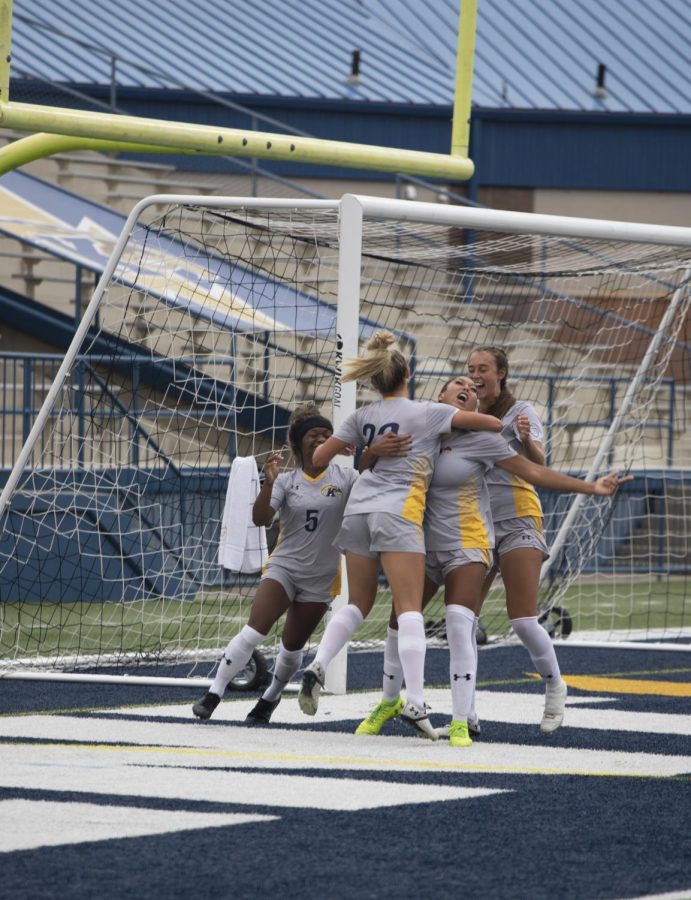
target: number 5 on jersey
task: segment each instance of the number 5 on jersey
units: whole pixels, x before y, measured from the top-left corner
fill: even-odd
[[[308,509],[306,512],[305,530],[309,532],[314,532],[318,525],[318,510]]]

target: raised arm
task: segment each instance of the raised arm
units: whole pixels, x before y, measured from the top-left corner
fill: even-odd
[[[259,493],[253,505],[252,516],[254,525],[266,527],[270,525],[275,515],[275,511],[270,505],[273,485],[282,468],[283,458],[280,452],[270,454],[264,466],[264,481]]]
[[[500,420],[493,416],[482,413],[467,411],[459,411],[454,414],[452,421],[452,427],[455,429],[462,429],[476,431],[489,431],[499,433],[502,429],[502,424]]]
[[[616,469],[593,482],[588,482],[534,463],[519,455],[494,463],[498,467],[520,477],[534,486],[562,492],[572,492],[604,496],[612,495],[621,483],[632,480],[633,476],[619,477]]]
[[[524,448],[527,460],[544,467],[545,457],[543,444],[532,437],[531,432],[530,419],[524,415],[518,415],[515,420],[516,430],[519,438]]]

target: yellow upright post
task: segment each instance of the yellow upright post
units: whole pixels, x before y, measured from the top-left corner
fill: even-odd
[[[10,98],[9,93],[11,49],[12,11],[12,0],[0,0],[0,102],[7,102]]]
[[[478,0],[460,0],[459,26],[457,47],[456,74],[452,126],[451,155],[468,157],[471,111],[471,102]]]
[[[467,157],[475,23],[477,0],[463,0],[459,28],[458,64],[452,147],[450,155],[387,147],[366,145],[281,134],[275,134],[54,107],[15,103],[9,100],[12,12],[12,0],[0,0],[0,127],[33,133],[31,139],[15,143],[20,145],[0,155],[0,174],[71,145],[66,138],[85,139],[81,146],[96,149],[136,149],[146,152],[178,151],[263,159],[283,160],[306,164],[321,164],[445,179],[449,181],[468,181],[475,171],[472,161]]]

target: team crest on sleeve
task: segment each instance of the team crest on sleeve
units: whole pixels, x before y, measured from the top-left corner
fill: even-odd
[[[343,490],[339,486],[331,484],[323,486],[320,491],[321,494],[326,497],[339,497],[343,495]]]

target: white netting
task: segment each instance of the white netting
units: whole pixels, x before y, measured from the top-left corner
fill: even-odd
[[[229,467],[234,455],[255,455],[260,466],[270,450],[284,443],[287,418],[295,404],[312,399],[330,411],[337,351],[338,208],[221,208],[175,204],[152,222],[136,227],[98,304],[98,312],[48,415],[3,517],[0,535],[1,656],[5,664],[44,662],[59,666],[184,662],[192,670],[198,661],[212,659],[245,620],[257,579],[223,573],[216,560]],[[364,220],[361,308],[352,310],[364,339],[380,325],[394,331],[413,362],[415,397],[432,399],[449,376],[464,371],[470,349],[479,345],[500,345],[509,352],[512,392],[536,405],[546,426],[548,464],[576,474],[585,474],[619,412],[620,418],[598,468],[617,466],[636,475],[613,501],[587,498],[576,515],[544,587],[544,605],[566,608],[579,634],[682,636],[691,626],[691,608],[686,601],[691,555],[682,523],[688,519],[689,457],[686,427],[689,249],[651,244],[492,233],[446,225],[442,206],[438,225]],[[491,637],[506,634],[503,594],[498,584],[485,605],[482,623]],[[361,646],[384,637],[389,601],[383,586],[381,600],[359,636]],[[548,536],[557,535],[573,495],[543,495]],[[430,622],[442,619],[441,600],[426,613]]]

